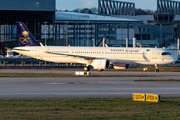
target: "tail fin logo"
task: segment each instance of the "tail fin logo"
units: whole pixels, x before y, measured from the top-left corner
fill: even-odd
[[[28,44],[30,40],[29,36],[29,32],[27,31],[23,31],[21,35],[19,37],[21,43],[25,45],[27,45]]]

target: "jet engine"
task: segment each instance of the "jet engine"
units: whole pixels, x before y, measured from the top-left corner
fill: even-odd
[[[110,64],[109,60],[105,59],[97,59],[92,61],[94,62],[90,65],[92,65],[94,69],[102,70],[109,69]]]
[[[130,67],[130,65],[128,64],[113,64],[114,69],[120,70],[129,69]]]

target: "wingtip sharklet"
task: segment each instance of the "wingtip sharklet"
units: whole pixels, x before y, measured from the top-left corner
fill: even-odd
[[[42,43],[40,41],[40,44],[42,48],[45,53],[49,53],[48,52]]]

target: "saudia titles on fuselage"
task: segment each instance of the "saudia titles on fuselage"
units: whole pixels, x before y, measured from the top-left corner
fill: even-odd
[[[130,50],[118,49],[111,49],[112,52],[139,52],[139,50]]]

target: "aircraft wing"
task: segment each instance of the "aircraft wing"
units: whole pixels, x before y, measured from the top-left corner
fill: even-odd
[[[49,54],[60,55],[64,57],[70,57],[83,59],[88,60],[98,59],[95,57],[84,56],[78,55],[64,54],[58,53],[54,53],[50,52],[47,50],[46,49],[41,42],[40,44],[44,52]]]

